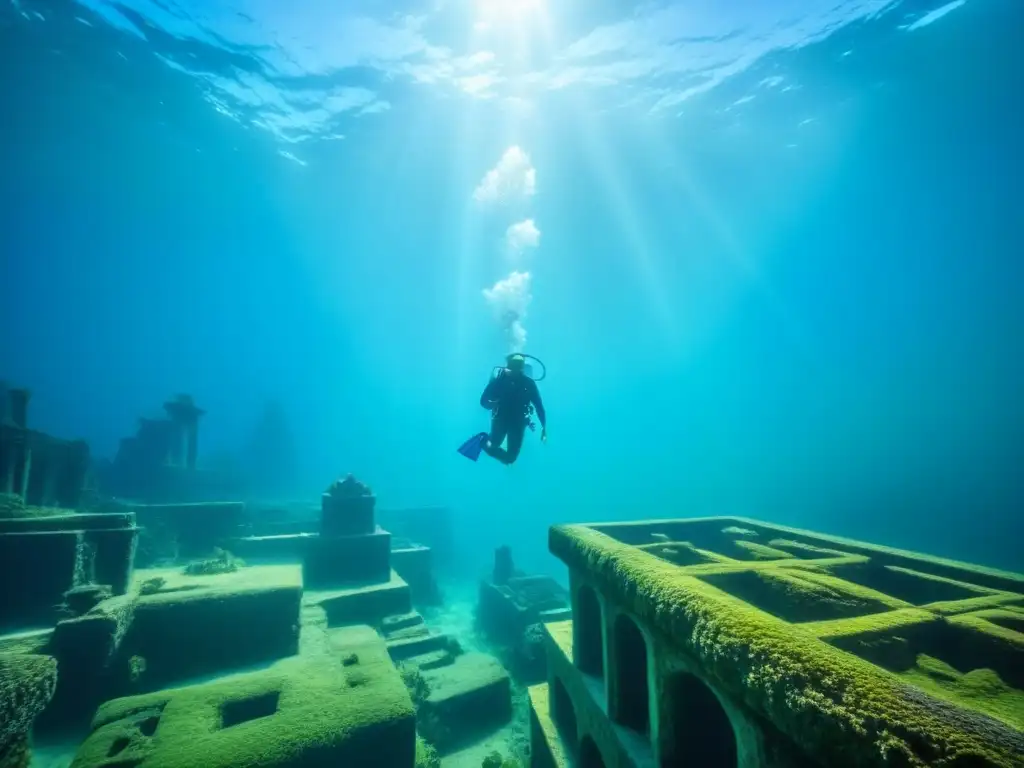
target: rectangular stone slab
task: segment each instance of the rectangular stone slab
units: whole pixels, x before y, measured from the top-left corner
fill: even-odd
[[[305,768],[309,766],[343,766],[347,768],[377,768],[414,765],[416,737],[414,711],[407,690],[379,640],[368,640],[355,644],[347,642],[345,663],[330,655],[286,659],[265,670],[227,677],[210,683],[110,701],[97,711],[92,732],[76,754],[72,768],[226,768]]]
[[[274,660],[296,653],[298,647],[299,617],[302,593],[298,566],[251,566],[232,573],[203,576],[188,576],[178,571],[156,570],[139,573],[137,585],[149,574],[162,574],[167,581],[160,593],[138,596],[131,624],[122,642],[120,653],[125,659],[136,655],[146,659],[146,673],[140,681],[145,690],[174,681]]]
[[[412,609],[409,587],[393,570],[390,578],[387,582],[352,586],[343,588],[320,590],[305,588],[304,599],[305,604],[320,606],[325,612],[329,626],[339,626],[347,624],[366,624],[379,625],[386,616],[409,613]]]
[[[293,533],[287,534],[242,537],[231,540],[228,546],[229,551],[248,562],[267,561],[301,561],[305,555],[307,546],[310,540],[316,538],[316,534],[310,533]]]
[[[379,529],[373,534],[328,537],[323,535],[311,538],[307,543],[303,565],[304,583],[308,588],[323,589],[354,583],[386,580],[391,571],[390,560],[390,533]]]
[[[0,533],[64,531],[77,531],[99,529],[132,528],[135,524],[135,514],[130,513],[73,513],[5,519],[0,519]]]
[[[421,707],[419,714],[424,737],[433,742],[442,753],[449,752],[507,723],[511,717],[511,692],[509,675],[497,659],[486,654],[468,653],[457,658],[453,664],[436,669],[424,671],[423,676],[429,686],[430,694]]]

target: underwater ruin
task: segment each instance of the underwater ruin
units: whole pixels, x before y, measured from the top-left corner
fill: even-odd
[[[530,688],[533,766],[662,766],[1020,766],[1024,759],[1024,576],[745,519],[725,517],[596,525],[554,526],[550,533],[550,550],[568,566],[573,609],[572,620],[544,624],[549,681]]]
[[[805,768],[809,766],[1019,766],[1024,764],[1024,576],[742,518],[727,517],[553,526],[548,548],[568,568],[567,586],[550,576],[521,572],[507,546],[496,547],[491,571],[477,582],[474,632],[444,624],[445,586],[435,567],[456,552],[451,518],[446,509],[379,510],[374,490],[350,474],[330,484],[315,502],[262,504],[239,501],[112,501],[76,509],[40,506],[11,491],[0,499],[0,768],[230,768],[300,768],[329,765],[383,768],[675,768]],[[6,465],[23,478],[25,461],[8,419]],[[61,760],[33,762],[37,744],[72,741]],[[183,429],[174,442],[187,467],[194,442]]]

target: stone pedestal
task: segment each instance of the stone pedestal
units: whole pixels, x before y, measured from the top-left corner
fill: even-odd
[[[374,513],[376,499],[374,495],[347,497],[326,492],[321,496],[322,512],[320,532],[323,537],[366,535],[374,533],[376,529]]]
[[[335,482],[322,496],[320,534],[308,542],[303,564],[305,586],[316,589],[330,588],[354,583],[387,581],[390,577],[390,533],[378,528],[374,519],[375,498],[370,489],[349,475],[342,481]]]
[[[312,589],[327,588],[349,584],[387,581],[390,577],[390,534],[382,529],[370,534],[354,536],[314,537],[308,542],[303,567],[305,585]]]

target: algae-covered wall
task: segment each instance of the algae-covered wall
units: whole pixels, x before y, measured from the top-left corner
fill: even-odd
[[[1024,591],[1008,591],[1022,583],[1019,576],[913,555],[791,531],[785,532],[751,521],[720,518],[691,521],[653,521],[597,531],[584,525],[552,528],[551,550],[570,566],[577,628],[571,645],[577,653],[602,662],[588,678],[601,680],[609,717],[644,739],[661,765],[670,765],[677,755],[706,751],[716,760],[746,766],[798,764],[807,760],[823,765],[957,765],[1016,766],[1024,760],[1019,700],[1024,635],[1015,630],[1015,606],[1024,602]],[[644,540],[681,551],[710,552],[696,565],[678,566],[664,549],[641,547]],[[600,608],[585,607],[596,594]],[[736,546],[753,539],[762,546]],[[594,742],[606,750],[598,731]]]

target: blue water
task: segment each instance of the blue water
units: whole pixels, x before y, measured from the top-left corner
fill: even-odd
[[[32,426],[63,436],[82,436],[102,458],[174,392],[187,391],[204,407],[200,459],[211,464],[241,452],[268,398],[281,402],[296,445],[294,495],[310,497],[348,470],[372,485],[384,505],[452,505],[482,563],[493,546],[510,542],[524,567],[548,570],[545,529],[554,522],[736,513],[1011,568],[1023,562],[1024,230],[1021,226],[1024,118],[1023,8],[1013,0],[937,2],[794,0],[665,3],[460,1],[303,3],[239,0],[47,2],[0,0],[0,254],[0,376],[33,389]],[[477,401],[490,371],[513,346],[544,359],[550,374],[540,387],[551,420],[547,445],[531,435],[515,467],[464,460],[454,449],[488,421]]]

